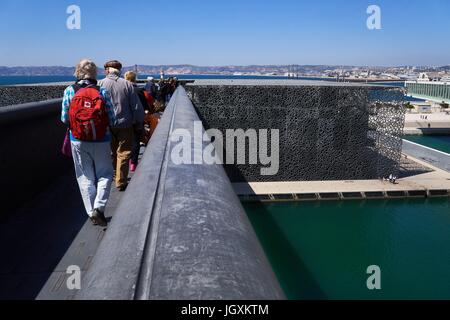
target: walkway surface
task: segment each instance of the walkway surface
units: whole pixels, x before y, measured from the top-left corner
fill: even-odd
[[[446,190],[450,191],[450,155],[408,141],[404,141],[403,150],[404,155],[401,162],[401,177],[396,185],[382,180],[323,181],[274,182],[238,183],[232,184],[237,194],[242,196],[253,195],[284,195],[295,194],[300,195],[313,194],[358,193],[380,192],[384,193],[401,191],[405,192],[416,191],[429,191]]]
[[[75,177],[72,172],[68,172],[53,183],[49,188],[44,190],[36,198],[20,207],[17,211],[3,216],[0,221],[0,251],[2,259],[0,261],[0,300],[69,300],[74,298],[75,292],[68,289],[67,284],[68,277],[67,270],[68,266],[79,266],[82,275],[88,268],[107,229],[92,225],[86,214]],[[110,221],[123,194],[113,187],[105,215]]]
[[[425,132],[429,133],[444,134],[450,134],[450,110],[447,112],[436,113],[426,114],[417,114],[407,113],[405,117],[405,123],[404,134],[422,134]]]
[[[450,154],[446,153],[423,146],[407,140],[403,140],[403,152],[420,160],[430,164],[445,171],[450,172]]]

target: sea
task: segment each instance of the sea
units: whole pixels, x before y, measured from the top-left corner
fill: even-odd
[[[56,75],[52,76],[0,76],[0,85],[15,85],[34,84],[58,82],[71,82],[76,80],[73,76],[63,76]],[[281,76],[258,76],[244,75],[240,76],[220,75],[166,75],[169,76],[176,76],[179,80],[188,79],[206,79],[215,80],[213,79],[222,80],[227,79],[236,80],[240,80],[244,79],[251,80],[285,80],[288,78]],[[334,82],[336,80],[316,77],[299,77],[298,80],[317,80]],[[398,87],[403,87],[405,82],[390,82],[388,83],[378,83],[376,84]],[[145,79],[149,76],[153,76],[156,80],[161,76],[157,75],[139,75],[139,79]]]
[[[60,82],[74,82],[76,79],[72,76],[52,75],[54,76],[0,76],[0,86],[15,85],[25,85]],[[240,75],[194,75],[185,74],[181,75],[167,75],[167,77],[174,76],[181,80],[187,80],[185,79],[194,80],[200,79],[209,80],[284,80],[289,79],[283,76],[274,76]],[[380,82],[371,84],[378,85],[402,88],[405,87],[405,82]],[[302,80],[310,80],[334,82],[337,80],[331,78],[309,77],[301,77],[293,79]],[[161,76],[159,75],[148,75],[140,74],[138,79],[147,79],[147,77],[151,76],[157,79]],[[418,99],[409,97],[405,97],[406,101],[412,102],[425,101]],[[104,76],[100,76],[99,79],[104,78]]]
[[[245,208],[272,267],[288,299],[295,300],[346,300],[351,299],[362,300],[435,299],[439,300],[450,299],[450,251],[447,246],[450,241],[450,203],[448,198],[431,198],[429,199],[408,199],[307,202],[243,203]],[[372,265],[380,266],[381,272],[381,290],[368,290],[367,283],[368,277],[367,268]]]

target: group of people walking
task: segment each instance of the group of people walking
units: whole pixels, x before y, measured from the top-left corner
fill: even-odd
[[[127,189],[129,171],[135,171],[138,164],[140,146],[148,142],[150,135],[158,121],[167,101],[167,93],[153,87],[154,83],[150,80],[146,88],[138,88],[136,81],[136,73],[128,72],[121,78],[122,65],[118,60],[109,61],[104,65],[106,78],[97,82],[98,69],[94,62],[90,60],[82,60],[76,65],[75,75],[77,79],[76,83],[66,88],[63,96],[61,120],[69,127],[68,132],[76,176],[86,211],[94,225],[107,226],[107,221],[104,214],[114,179],[116,188],[121,192]]]

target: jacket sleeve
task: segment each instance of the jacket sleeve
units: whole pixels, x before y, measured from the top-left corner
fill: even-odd
[[[74,97],[75,93],[73,86],[70,86],[65,89],[62,103],[61,120],[63,123],[68,125],[70,121],[69,116],[69,109],[71,101]]]

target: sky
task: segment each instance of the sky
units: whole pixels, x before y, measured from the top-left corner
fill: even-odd
[[[205,66],[271,64],[391,66],[408,65],[425,65],[434,66],[450,64],[450,0],[225,0],[64,0],[0,0],[0,66],[74,66],[81,58],[91,58],[99,64],[111,59],[121,60],[125,65],[144,64],[149,65],[172,64],[189,64]],[[371,30],[367,29],[367,9],[369,5],[378,5],[381,10],[381,30]],[[69,5],[78,5],[81,11],[81,30],[69,30],[65,24],[70,15],[66,12]]]

